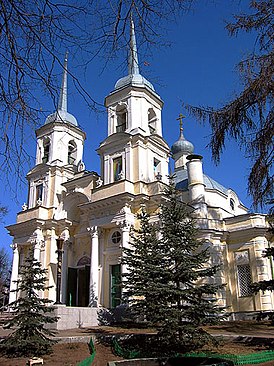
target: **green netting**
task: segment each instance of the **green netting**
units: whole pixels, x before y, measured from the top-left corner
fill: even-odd
[[[93,343],[92,338],[90,338],[90,342],[88,344],[90,352],[90,356],[85,359],[78,364],[78,366],[91,366],[92,362],[94,361],[95,353],[96,353],[95,351],[95,347]]]
[[[209,352],[201,353],[189,353],[182,355],[176,355],[179,357],[211,357],[223,359],[231,361],[236,365],[240,365],[255,364],[262,363],[274,360],[274,351],[271,350],[267,351],[261,351],[261,352],[244,355],[219,354]],[[128,359],[137,358],[141,357],[141,351],[128,350],[124,348],[114,338],[113,343],[114,352],[118,355],[124,358]]]
[[[256,353],[244,355],[234,355],[226,354],[204,353],[189,353],[182,356],[183,357],[212,357],[224,359],[228,360],[233,361],[235,365],[239,365],[256,364],[274,360],[274,351],[269,350],[271,351],[263,351]]]
[[[141,356],[141,352],[140,351],[132,350],[128,350],[120,346],[116,339],[114,339],[113,342],[113,346],[115,354],[119,356],[124,358],[129,359],[137,358]]]

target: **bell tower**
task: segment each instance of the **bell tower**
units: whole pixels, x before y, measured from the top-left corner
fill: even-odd
[[[108,136],[100,145],[98,152],[101,158],[101,171],[104,184],[109,184],[121,179],[125,179],[134,183],[138,181],[142,181],[148,183],[158,180],[167,181],[169,148],[162,136],[162,125],[161,114],[163,103],[160,97],[155,91],[153,85],[140,74],[137,49],[133,19],[131,20],[130,29],[130,36],[128,60],[128,74],[117,81],[113,90],[105,99],[105,103],[108,113]]]
[[[79,127],[76,118],[67,111],[67,53],[64,62],[64,69],[58,105],[56,111],[48,116],[43,126],[36,130],[37,143],[36,154],[36,163],[34,168],[28,173],[29,189],[28,208],[32,208],[37,206],[50,207],[56,207],[59,203],[57,198],[64,189],[61,184],[72,178],[77,171],[81,170],[84,166],[82,161],[83,153],[83,147],[85,138],[85,134]]]

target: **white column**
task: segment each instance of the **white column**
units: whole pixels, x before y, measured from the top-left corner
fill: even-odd
[[[68,266],[68,253],[69,247],[71,243],[67,240],[64,242],[63,253],[62,268],[61,287],[61,300],[62,304],[66,304],[67,298],[67,284]]]
[[[256,281],[266,281],[271,279],[272,277],[270,262],[270,259],[263,257],[263,253],[268,246],[267,240],[263,237],[257,237],[255,240],[255,263],[257,270],[257,277]],[[271,291],[266,291],[262,292],[259,292],[261,306],[261,310],[266,311],[273,310],[273,295]],[[251,265],[252,267],[252,262]]]
[[[125,221],[119,225],[122,231],[122,248],[129,248],[130,246],[130,242],[129,244],[130,238],[130,231],[131,225],[129,222]],[[124,264],[122,264],[122,269],[121,267],[122,275],[128,272],[128,269],[126,265]],[[122,254],[123,256],[123,251]]]
[[[99,293],[98,289],[99,279],[99,239],[98,226],[94,226],[90,228],[89,229],[91,237],[91,257],[90,278],[90,287],[89,302],[89,306],[97,307],[98,303],[98,297]]]
[[[40,241],[36,240],[35,240],[33,244],[34,248],[34,259],[39,262],[40,262]]]
[[[57,256],[56,252],[57,248],[56,241],[57,236],[55,232],[55,227],[51,227],[50,243],[50,247],[49,266],[48,277],[49,281],[48,285],[51,286],[48,291],[49,291],[49,299],[55,302],[56,300],[56,279],[55,281],[56,276]]]
[[[62,232],[61,234],[61,238],[64,239],[63,249],[62,262],[61,284],[61,296],[60,296],[62,304],[66,304],[67,298],[67,286],[68,266],[68,252],[71,242],[69,241],[70,237],[70,232],[67,226]]]
[[[17,287],[17,283],[13,281],[18,281],[19,263],[19,254],[18,245],[15,243],[11,245],[11,247],[13,251],[13,256],[12,271],[11,275],[10,286],[9,303],[11,303],[16,300],[17,295],[16,291]]]

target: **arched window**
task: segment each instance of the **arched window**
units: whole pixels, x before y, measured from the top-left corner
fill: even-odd
[[[155,111],[154,112],[153,108],[149,108],[148,113],[148,124],[150,133],[152,134],[156,133],[156,123],[157,119]]]
[[[43,163],[47,163],[49,161],[50,145],[50,140],[48,137],[44,139],[43,144],[43,148],[44,152],[42,160]]]
[[[233,211],[235,210],[235,202],[233,198],[230,198],[230,206]]]
[[[43,192],[44,190],[43,183],[40,183],[36,185],[36,190],[35,205],[37,206],[41,206],[43,203]]]
[[[85,256],[84,256],[77,262],[77,266],[81,266],[90,265],[91,261],[89,257]]]
[[[117,117],[117,121],[116,132],[124,132],[127,128],[127,110],[125,106],[123,105],[119,105],[116,110]]]
[[[75,142],[73,141],[69,141],[68,148],[68,164],[74,165],[76,159],[77,147]]]

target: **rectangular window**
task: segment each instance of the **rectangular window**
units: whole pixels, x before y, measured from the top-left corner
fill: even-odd
[[[117,113],[117,123],[116,132],[124,132],[126,130],[127,126],[127,114],[125,109]]]
[[[36,186],[36,205],[41,205],[43,201],[43,184],[40,184]]]
[[[249,264],[243,264],[237,266],[238,281],[239,289],[239,295],[242,297],[252,296],[252,292],[251,287],[252,282],[251,269]]]
[[[153,162],[154,168],[154,173],[156,176],[159,171],[160,165],[160,161],[157,159],[155,157]]]
[[[252,285],[252,277],[250,263],[249,258],[249,254],[248,250],[244,250],[244,251],[235,252],[234,256],[235,258],[235,262],[237,271],[238,287],[239,296],[241,297],[245,297],[252,296],[251,283]]]
[[[117,181],[121,179],[122,177],[122,157],[118,157],[118,158],[113,159],[113,177],[114,181]]]
[[[161,171],[160,166],[160,161],[158,159],[154,158],[153,166],[154,170],[154,176],[157,180],[161,181],[162,179]]]

